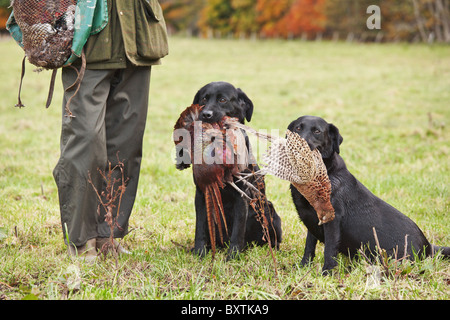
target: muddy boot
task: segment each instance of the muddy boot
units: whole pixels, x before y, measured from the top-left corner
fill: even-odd
[[[131,252],[125,249],[120,243],[115,240],[113,240],[113,244],[119,255],[124,254],[131,254]],[[97,238],[96,240],[97,250],[101,251],[103,247],[106,243],[110,242],[110,239],[108,238]],[[111,250],[111,246],[110,244],[107,248],[108,251]]]
[[[69,255],[85,261],[89,263],[94,263],[96,260],[97,256],[96,243],[96,239],[94,238],[87,241],[85,245],[79,246],[70,245],[69,248]]]

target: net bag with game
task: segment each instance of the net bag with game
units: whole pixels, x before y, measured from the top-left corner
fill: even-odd
[[[56,70],[64,65],[73,52],[71,50],[74,31],[76,0],[12,0],[12,6],[15,20],[22,32],[22,45],[25,52],[25,56],[31,64],[41,68],[54,70],[50,87],[49,97],[47,101],[47,108],[50,104]],[[19,90],[19,102],[17,106],[22,107],[23,105],[20,100],[20,87]],[[22,79],[24,74],[24,62],[23,60],[22,71]],[[66,106],[66,111],[68,110],[68,106]]]
[[[62,67],[71,54],[71,48],[74,30],[74,22],[75,16],[76,0],[19,0],[14,0],[12,4],[14,12],[15,19],[23,34],[22,42],[24,51],[30,63],[42,68],[51,69]]]

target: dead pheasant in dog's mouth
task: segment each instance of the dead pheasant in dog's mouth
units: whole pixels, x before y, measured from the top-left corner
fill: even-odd
[[[320,153],[317,149],[311,150],[307,142],[299,135],[288,130],[286,132],[286,138],[276,137],[268,135],[258,132],[250,127],[239,123],[232,123],[230,127],[240,128],[254,134],[259,138],[270,141],[271,144],[263,158],[264,165],[260,171],[261,174],[269,173],[281,179],[290,181],[296,188],[308,201],[315,210],[319,219],[319,225],[333,220],[335,216],[335,212],[330,200],[331,192],[331,184],[324,164]]]
[[[186,147],[182,152],[190,152],[189,156],[183,155],[187,162],[177,165],[179,169],[188,168],[192,163],[194,180],[205,196],[207,219],[213,259],[215,255],[216,225],[219,232],[219,239],[223,245],[224,231],[228,234],[228,230],[220,191],[225,184],[229,184],[239,191],[242,196],[246,195],[233,183],[233,176],[236,176],[248,166],[248,153],[243,132],[237,128],[232,129],[226,128],[225,123],[233,123],[239,121],[234,118],[226,117],[215,123],[199,122],[199,116],[202,106],[196,104],[189,107],[182,112],[174,127],[174,141],[176,146],[182,143]],[[182,128],[187,132],[176,132]],[[181,141],[177,138],[184,137]]]

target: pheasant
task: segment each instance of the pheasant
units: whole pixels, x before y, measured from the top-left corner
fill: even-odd
[[[252,133],[263,139],[270,141],[271,144],[263,158],[264,165],[258,174],[264,174],[269,173],[281,179],[290,181],[296,188],[308,201],[315,210],[319,219],[319,225],[333,220],[335,216],[333,207],[330,202],[331,190],[331,183],[328,177],[326,168],[323,162],[321,154],[317,149],[311,150],[307,142],[299,135],[289,130],[286,131],[286,138],[270,136],[259,132],[245,125],[238,123],[233,123],[234,127],[240,128]]]
[[[240,171],[247,167],[248,151],[246,147],[244,133],[239,129],[227,129],[224,123],[231,123],[238,122],[238,120],[226,116],[217,123],[210,123],[198,121],[202,106],[196,104],[190,106],[182,112],[174,127],[174,133],[179,134],[176,130],[184,129],[188,131],[181,134],[184,138],[191,139],[188,141],[178,140],[174,134],[174,141],[176,146],[182,142],[187,148],[182,151],[190,151],[190,163],[192,163],[194,180],[205,196],[208,227],[211,242],[212,258],[215,256],[216,225],[219,232],[219,239],[223,245],[223,234],[222,221],[226,234],[228,231],[220,190],[227,183],[232,186],[241,193],[241,195],[249,198],[248,195],[238,188],[233,181],[233,176],[238,176]],[[190,166],[184,163],[184,167],[178,168],[183,169]],[[238,160],[238,155],[243,158]]]

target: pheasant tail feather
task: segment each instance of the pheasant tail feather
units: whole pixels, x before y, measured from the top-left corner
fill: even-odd
[[[217,219],[220,223],[220,217],[223,220],[226,234],[228,234],[227,222],[226,222],[224,210],[220,192],[218,183],[215,183],[212,185],[214,192],[213,191],[214,197],[214,202],[215,206],[214,206],[216,214]],[[219,226],[219,230],[221,231],[221,223]],[[223,240],[221,236],[222,245],[223,244]]]
[[[212,202],[213,192],[211,192],[210,186],[208,186],[205,191],[205,197],[207,216],[208,229],[209,231],[211,246],[212,255],[212,259],[214,259],[216,250],[215,241],[215,229],[213,212],[214,210],[214,206]]]
[[[224,212],[224,210],[218,183],[214,183],[207,186],[205,192],[205,196],[207,215],[207,219],[211,245],[212,255],[214,260],[216,247],[215,243],[216,239],[216,235],[215,226],[217,225],[219,233],[221,244],[225,243],[224,242],[222,223],[223,222],[226,234],[228,234],[228,230]]]

